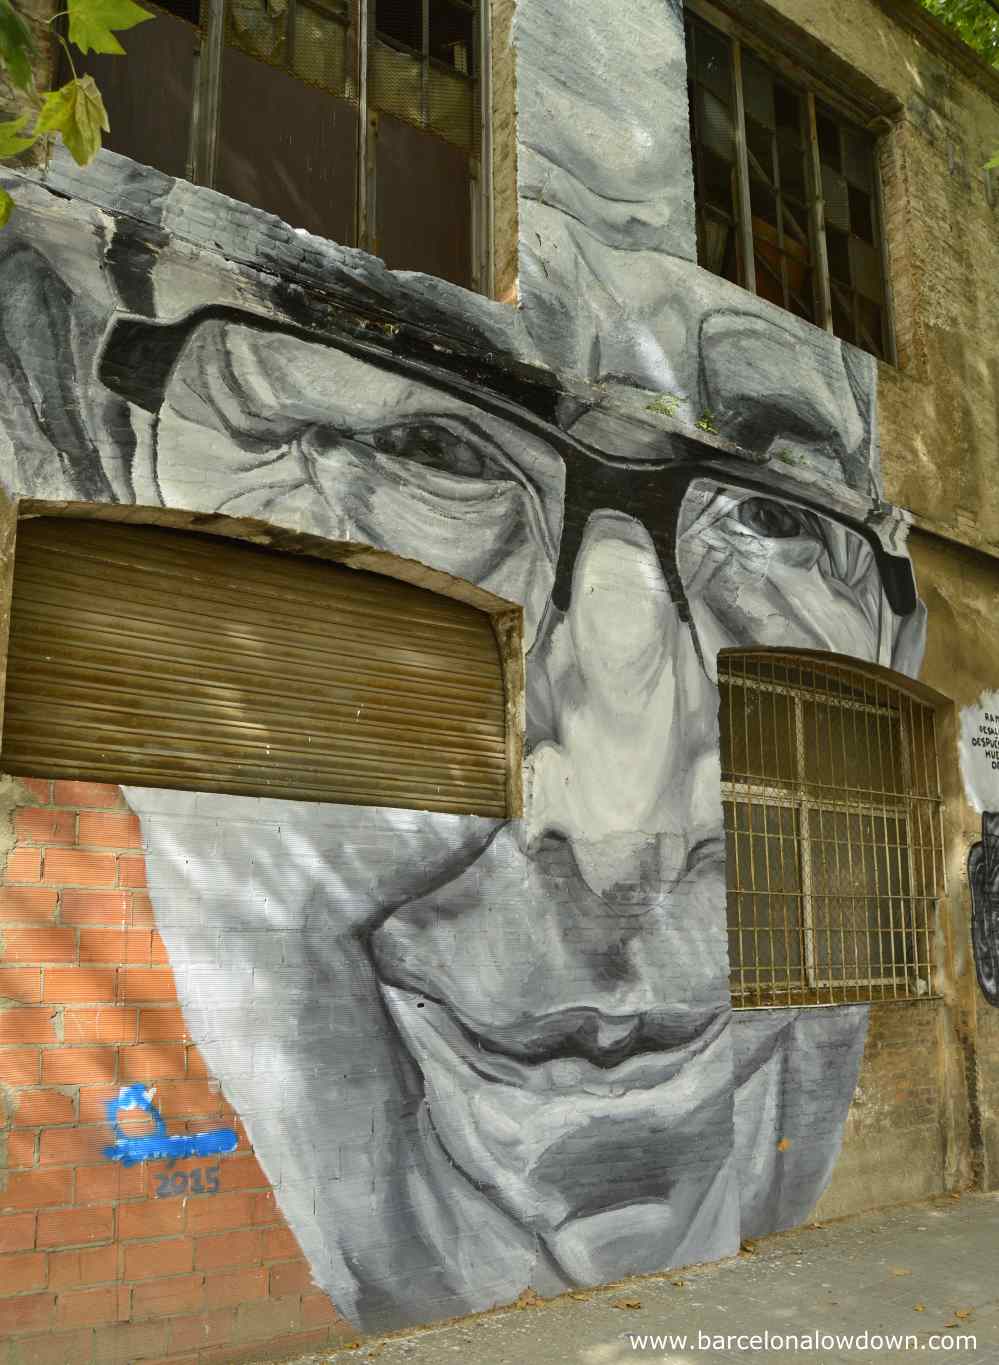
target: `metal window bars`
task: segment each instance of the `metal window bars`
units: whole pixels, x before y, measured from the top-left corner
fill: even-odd
[[[163,167],[161,150],[146,137],[122,146],[124,127],[117,117],[112,148],[283,216],[293,224],[385,256],[392,268],[419,269],[489,293],[492,285],[490,182],[489,6],[478,0],[150,0],[154,12],[190,27],[195,47],[189,93],[173,116],[175,124],[183,117],[185,152]],[[379,121],[388,114],[424,136],[422,141],[386,132]],[[378,189],[386,179],[398,182],[397,203]],[[234,113],[239,100],[250,101],[254,114],[247,121]],[[137,82],[149,78],[134,61],[128,65]],[[235,61],[233,53],[253,58],[253,66]],[[265,79],[257,63],[275,70]],[[123,93],[130,108],[131,88]]]
[[[686,19],[688,81],[699,264],[884,359],[893,359],[893,342],[885,284],[886,273],[876,139],[862,127],[841,116],[802,82],[766,61],[743,43],[738,26],[712,10],[718,26],[688,12]]]
[[[727,851],[727,901],[731,991],[735,1008],[924,998],[933,991],[931,945],[937,900],[945,892],[940,785],[933,708],[902,689],[844,665],[776,652],[721,655],[719,665],[722,791]]]

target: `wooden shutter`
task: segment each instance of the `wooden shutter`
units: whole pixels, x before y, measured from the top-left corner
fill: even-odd
[[[17,540],[1,763],[6,773],[91,779],[140,785],[499,816],[507,813],[505,707],[499,650],[489,616],[463,603],[379,575],[206,535],[150,527],[60,518],[22,520]]]

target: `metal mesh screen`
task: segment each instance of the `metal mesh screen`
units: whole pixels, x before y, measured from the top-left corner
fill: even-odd
[[[290,70],[299,80],[344,97],[355,95],[352,61],[351,7],[345,0],[247,0],[226,0],[227,41],[256,59]]]
[[[719,666],[722,790],[727,846],[727,898],[731,988],[735,1008],[918,998],[932,992],[931,939],[936,903],[945,890],[940,789],[933,708],[896,687],[841,665],[776,654],[722,655]]]
[[[468,0],[378,0],[374,8],[374,39],[369,56],[368,78],[370,106],[431,131],[469,152],[477,152],[479,142],[478,29],[478,5]]]

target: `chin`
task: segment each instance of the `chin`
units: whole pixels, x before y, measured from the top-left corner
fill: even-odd
[[[672,1046],[639,1050],[606,1063],[575,1055],[516,1058],[482,1044],[458,1024],[449,1008],[418,993],[382,984],[385,1003],[424,1079],[424,1131],[472,1186],[542,1244],[566,1285],[583,1285],[729,1254],[738,1249],[738,1198],[733,1196],[733,1102],[730,1010],[717,1008],[698,1020],[695,1031]]]

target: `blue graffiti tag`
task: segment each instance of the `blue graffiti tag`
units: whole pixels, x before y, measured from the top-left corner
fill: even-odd
[[[152,1101],[153,1091],[147,1089],[140,1083],[121,1089],[116,1099],[106,1102],[107,1121],[114,1126],[116,1137],[114,1144],[104,1149],[104,1155],[128,1168],[142,1161],[162,1159],[174,1160],[195,1156],[204,1156],[231,1152],[236,1148],[238,1139],[235,1130],[224,1128],[198,1134],[169,1136],[163,1118]],[[156,1131],[143,1136],[129,1137],[124,1134],[118,1122],[119,1112],[133,1110],[145,1111],[152,1118]]]

